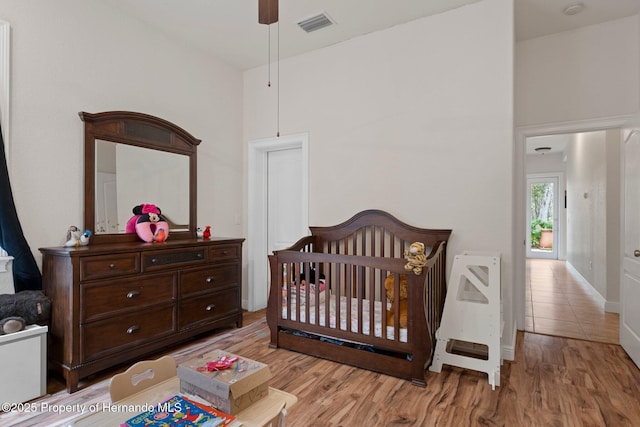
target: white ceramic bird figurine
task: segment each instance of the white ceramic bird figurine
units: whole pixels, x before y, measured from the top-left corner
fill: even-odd
[[[70,247],[73,246],[77,246],[80,244],[80,240],[82,235],[82,232],[75,226],[70,226],[67,233],[67,240],[64,246]]]
[[[89,230],[85,230],[85,232],[80,236],[79,243],[81,246],[85,246],[89,244],[89,242],[91,235],[91,231]]]

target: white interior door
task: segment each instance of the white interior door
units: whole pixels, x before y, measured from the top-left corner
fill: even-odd
[[[558,259],[558,242],[560,233],[558,216],[560,208],[559,205],[559,181],[558,176],[529,175],[527,178],[527,198],[526,245],[528,258],[537,258]],[[536,219],[543,222],[541,227],[539,222],[535,222]],[[532,220],[538,225],[532,226]]]
[[[249,183],[248,194],[248,268],[247,299],[243,301],[243,306],[252,312],[267,307],[270,273],[267,256],[274,250],[286,248],[308,233],[308,134],[299,134],[249,142],[248,156],[249,169],[248,178]]]
[[[625,132],[628,136],[624,147],[625,169],[624,179],[625,183],[624,204],[624,244],[623,275],[621,293],[620,341],[622,346],[636,364],[640,367],[640,304],[637,304],[640,300],[640,131]]]
[[[291,148],[282,150],[267,152],[267,252],[287,248],[297,241],[303,235],[301,210],[299,196],[302,191],[301,175],[302,171],[302,157],[301,148]]]

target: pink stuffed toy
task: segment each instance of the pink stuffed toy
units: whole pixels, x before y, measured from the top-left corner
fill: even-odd
[[[162,242],[168,237],[169,231],[169,227],[167,221],[161,214],[161,210],[153,204],[141,204],[133,208],[134,216],[130,218],[127,223],[125,231],[128,233],[137,233],[141,240],[148,242]]]

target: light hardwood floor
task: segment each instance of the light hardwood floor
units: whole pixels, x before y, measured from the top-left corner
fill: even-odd
[[[565,261],[546,259],[527,259],[526,314],[525,330],[529,332],[617,344],[619,343],[619,315],[615,313],[604,312],[604,303],[591,287],[586,284],[568,268]]]
[[[427,388],[419,388],[406,381],[284,350],[268,348],[269,332],[262,312],[247,315],[244,328],[224,330],[155,355],[171,354],[179,363],[206,351],[219,348],[256,360],[268,363],[274,375],[270,385],[297,395],[299,402],[288,411],[287,426],[298,426],[456,426],[640,426],[640,371],[618,345],[518,332],[515,362],[505,361],[501,369],[501,385],[493,392],[484,373],[445,366],[440,374],[427,371]],[[123,366],[90,379],[86,387],[71,395],[67,394],[60,383],[51,382],[50,394],[32,402],[34,408],[57,405],[92,404],[108,403],[108,381],[113,374],[127,368]],[[37,411],[0,415],[0,425],[33,426],[63,426],[79,414],[66,411]]]

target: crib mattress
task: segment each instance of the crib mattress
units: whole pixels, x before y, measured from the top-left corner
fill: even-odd
[[[326,301],[329,300],[329,328],[335,329],[337,316],[336,311],[336,295],[332,295],[320,300],[318,314],[320,326],[326,326]],[[386,306],[384,314],[382,308],[382,303],[379,301],[374,301],[374,336],[382,339],[382,315],[386,315]],[[316,325],[316,310],[314,298],[310,301],[309,312],[309,321],[306,320],[306,307],[304,299],[301,299],[302,303],[300,310],[300,318],[299,322]],[[362,300],[362,305],[363,335],[370,335],[370,304],[369,300]],[[339,304],[340,320],[340,329],[347,332],[347,312],[348,308],[347,297],[341,295]],[[357,298],[351,298],[351,332],[359,333],[358,318],[358,311],[359,307]],[[291,309],[291,315],[290,320],[297,321],[296,298],[292,298],[290,303]],[[407,328],[399,328],[399,341],[403,342],[407,342]],[[387,326],[386,338],[394,341],[395,330],[394,326]],[[282,309],[282,319],[289,319],[288,314],[288,306],[285,304]],[[323,291],[320,295],[324,295]]]

